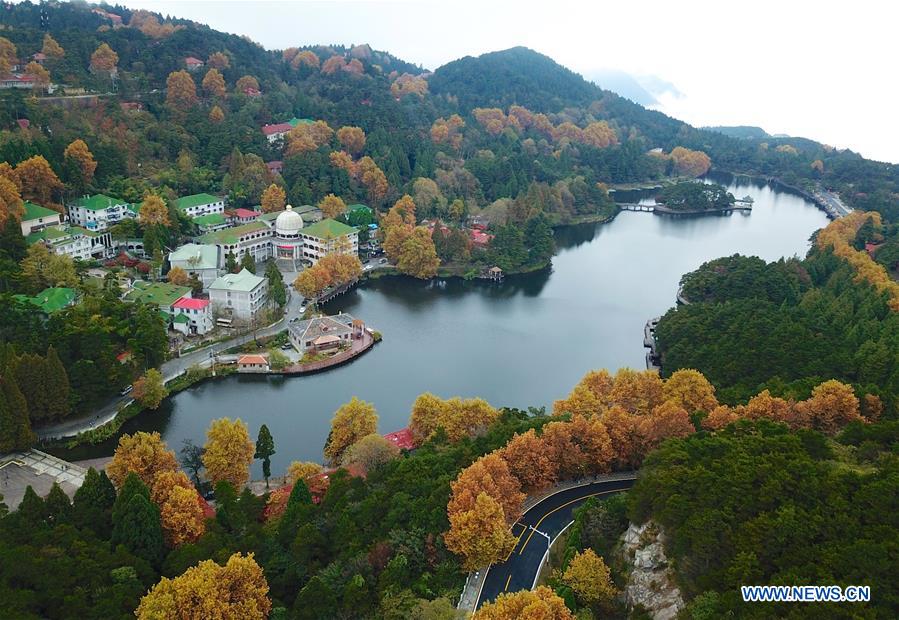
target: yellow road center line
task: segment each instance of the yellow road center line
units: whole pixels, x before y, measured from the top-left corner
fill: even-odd
[[[511,577],[511,573],[510,573],[507,579],[505,586],[504,591],[508,591],[508,588],[510,583]]]
[[[534,534],[534,531],[539,528],[544,519],[561,509],[573,503],[587,499],[587,498],[605,494],[620,492],[625,489],[616,489],[607,491],[599,492],[580,497],[565,503],[544,514],[532,528],[529,535],[519,551],[519,555],[522,555],[524,550]]]

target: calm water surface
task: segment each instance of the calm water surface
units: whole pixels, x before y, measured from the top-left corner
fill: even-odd
[[[762,185],[728,177],[721,180],[737,198],[749,194],[756,200],[751,214],[714,215],[695,218],[672,218],[622,211],[612,223],[569,227],[555,231],[558,251],[550,271],[509,278],[502,285],[456,280],[423,282],[402,278],[377,279],[327,305],[327,313],[350,312],[383,333],[384,341],[353,363],[321,374],[299,378],[235,377],[206,383],[171,397],[158,411],[130,421],[125,430],[159,430],[172,448],[178,448],[185,437],[202,444],[209,420],[224,416],[243,418],[254,438],[261,424],[268,424],[277,445],[272,470],[279,475],[292,459],[319,460],[334,410],[355,395],[374,404],[380,417],[379,431],[388,432],[405,426],[415,396],[427,390],[441,396],[482,396],[496,406],[548,406],[565,395],[587,370],[599,368],[645,367],[642,331],[646,319],[663,314],[672,304],[680,277],[710,259],[739,252],[769,260],[806,253],[812,232],[828,223],[824,214],[803,198]],[[111,453],[110,445],[94,447],[92,456]]]

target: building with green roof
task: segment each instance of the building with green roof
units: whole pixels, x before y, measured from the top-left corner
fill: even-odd
[[[213,232],[230,226],[223,213],[210,213],[208,214],[194,217],[192,221],[197,225],[200,232],[205,233]]]
[[[247,321],[255,317],[260,310],[268,307],[268,282],[266,278],[254,274],[243,268],[239,273],[234,274],[230,273],[220,277],[208,287],[210,300],[214,309],[219,312],[230,313],[232,318]]]
[[[74,260],[89,260],[95,258],[102,258],[111,254],[113,244],[110,231],[92,231],[76,226],[63,225],[51,226],[33,231],[24,238],[29,246],[39,242],[44,243],[52,253],[63,255],[68,255]]]
[[[55,226],[62,223],[62,214],[51,209],[41,206],[29,201],[24,201],[24,213],[21,219],[21,228],[23,236],[27,236],[34,230],[44,228],[48,226]]]
[[[95,231],[104,231],[110,226],[135,216],[129,203],[119,198],[112,197],[102,194],[86,195],[71,202],[67,206],[70,223]]]
[[[205,287],[212,283],[218,276],[220,262],[219,249],[216,245],[206,244],[187,244],[169,254],[169,261],[172,268],[179,267],[185,270],[189,275],[197,277]]]
[[[225,208],[225,203],[224,199],[207,193],[200,193],[179,198],[175,202],[175,207],[184,214],[191,218],[204,215],[218,213],[223,213]]]
[[[159,310],[169,315],[174,315],[175,313],[172,307],[181,297],[192,297],[191,287],[175,285],[167,282],[147,282],[138,280],[134,282],[134,288],[124,295],[124,300],[130,302],[139,302],[158,305]]]
[[[295,127],[301,124],[312,124],[315,122],[311,119],[307,118],[299,118],[293,117],[287,122],[291,127]]]
[[[77,299],[77,293],[74,289],[63,287],[52,287],[44,290],[33,297],[29,297],[24,295],[17,295],[14,297],[20,301],[30,303],[38,308],[45,314],[49,315],[75,304]]]
[[[329,218],[305,227],[301,229],[301,235],[304,241],[303,256],[314,263],[325,256],[336,253],[358,256],[358,230],[339,221]]]

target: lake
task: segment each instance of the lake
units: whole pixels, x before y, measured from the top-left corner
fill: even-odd
[[[824,213],[800,196],[743,178],[718,177],[738,199],[750,194],[755,200],[752,213],[673,218],[646,213],[622,212],[610,223],[556,229],[557,255],[550,270],[508,278],[501,284],[454,279],[428,282],[392,277],[373,280],[327,305],[327,313],[349,312],[383,334],[383,342],[352,363],[320,374],[293,378],[235,376],[202,384],[169,398],[158,411],[130,420],[124,431],[158,430],[176,451],[185,437],[202,445],[209,420],[222,416],[239,417],[247,423],[254,439],[261,423],[269,425],[278,450],[272,461],[274,475],[280,475],[291,460],[320,460],[334,410],[355,395],[374,404],[380,417],[379,429],[383,434],[406,426],[410,408],[417,395],[428,390],[440,396],[483,397],[496,406],[547,407],[567,394],[587,370],[601,368],[644,367],[643,326],[648,318],[661,315],[673,305],[680,276],[712,258],[738,253],[759,256],[769,261],[785,256],[805,256],[812,232],[828,223]],[[92,456],[111,453],[110,445],[91,447]],[[617,199],[631,201],[646,196],[630,193]],[[258,462],[254,464],[254,477],[262,476]]]

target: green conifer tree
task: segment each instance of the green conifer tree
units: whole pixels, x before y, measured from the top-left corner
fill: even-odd
[[[263,474],[266,484],[267,489],[269,486],[269,479],[271,475],[271,465],[270,458],[275,452],[275,448],[273,438],[267,426],[264,423],[260,428],[257,439],[254,457],[256,459],[262,459]]]
[[[49,346],[45,360],[45,382],[46,394],[47,416],[53,419],[60,419],[68,415],[71,409],[70,400],[70,386],[67,373],[54,347]]]
[[[61,524],[70,522],[72,514],[72,507],[70,499],[62,489],[57,482],[54,482],[50,491],[44,501],[46,510],[48,523],[54,526]]]
[[[30,448],[36,439],[31,429],[26,401],[13,378],[0,377],[0,452],[8,452],[16,450],[24,450]]]
[[[114,520],[113,543],[121,544],[134,554],[146,560],[153,566],[159,566],[162,560],[164,552],[164,542],[159,509],[146,497],[140,493],[135,493],[120,512],[118,520]]]
[[[98,472],[92,466],[86,474],[84,484],[74,493],[73,510],[73,521],[77,526],[90,528],[102,538],[109,538],[111,529],[111,511],[116,499],[115,488],[104,471]]]
[[[121,521],[124,512],[133,495],[141,494],[149,500],[150,496],[149,490],[139,477],[134,472],[130,472],[127,476],[113,504],[112,511],[112,520],[113,524]]]

